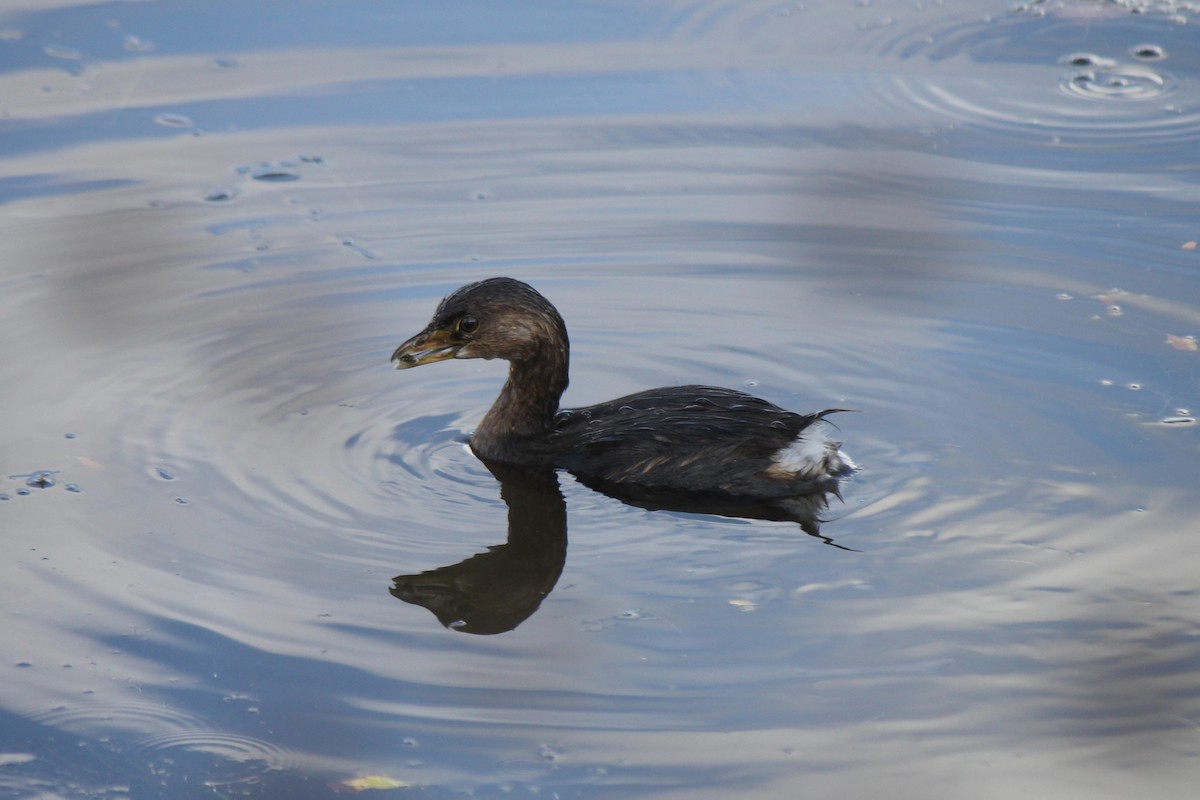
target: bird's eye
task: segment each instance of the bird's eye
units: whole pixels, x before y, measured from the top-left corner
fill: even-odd
[[[465,334],[473,334],[478,328],[478,320],[472,316],[468,315],[459,319],[456,328],[458,332]]]

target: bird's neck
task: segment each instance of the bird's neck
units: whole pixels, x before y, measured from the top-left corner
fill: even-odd
[[[518,454],[528,452],[527,443],[551,432],[561,397],[568,384],[569,357],[565,348],[549,347],[532,358],[511,362],[508,378],[495,402],[475,430],[471,442],[472,448],[483,457],[501,461],[522,461]]]

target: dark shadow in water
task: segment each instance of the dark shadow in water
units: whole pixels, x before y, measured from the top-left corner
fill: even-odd
[[[533,469],[483,461],[500,483],[500,495],[508,509],[508,538],[504,544],[495,545],[460,562],[420,573],[395,576],[390,592],[397,599],[429,609],[446,628],[462,632],[488,635],[511,631],[533,614],[555,585],[563,569],[567,548],[567,511],[555,470]],[[665,492],[639,487],[612,486],[580,479],[587,486],[629,504],[652,510],[668,510],[743,518],[798,522],[805,532],[839,549],[846,549],[820,533],[820,514],[828,508],[828,492],[818,492],[791,498],[768,505],[733,500],[723,501],[691,493]]]
[[[565,503],[554,470],[521,468],[510,465],[483,462],[500,483],[500,494],[508,509],[508,537],[506,543],[493,546],[461,562],[417,574],[395,576],[390,592],[395,598],[428,608],[445,627],[467,633],[492,634],[510,631],[534,613],[557,582],[565,561],[567,545],[567,519]]]

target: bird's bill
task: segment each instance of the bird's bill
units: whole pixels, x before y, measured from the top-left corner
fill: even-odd
[[[402,344],[394,352],[391,359],[397,369],[405,369],[454,358],[464,343],[452,340],[450,332],[440,329],[423,331]]]

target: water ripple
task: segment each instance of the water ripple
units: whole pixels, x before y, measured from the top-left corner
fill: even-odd
[[[55,708],[32,717],[33,721],[51,728],[66,730],[81,736],[94,738],[107,749],[146,766],[163,780],[184,775],[187,780],[198,780],[211,787],[255,782],[268,773],[292,769],[295,765],[294,755],[285,747],[250,736],[215,729],[203,718],[174,706],[145,703],[96,703],[91,702]]]
[[[128,754],[150,764],[151,769],[161,774],[171,773],[188,776],[192,780],[200,779],[207,787],[225,787],[238,784],[253,783],[269,773],[289,770],[294,767],[294,759],[290,751],[279,745],[249,736],[213,730],[197,730],[162,734],[145,738],[126,750]]]
[[[1156,144],[1171,146],[1194,142],[1200,133],[1200,89],[1165,68],[1172,60],[1162,44],[1144,41],[1145,25],[1114,4],[1079,3],[1053,7],[1018,7],[1010,14],[994,17],[946,16],[918,26],[903,26],[865,44],[877,55],[899,57],[905,69],[894,70],[880,79],[879,93],[901,109],[930,113],[949,124],[1037,143],[1117,146]],[[1088,39],[1097,50],[1089,52],[1062,51],[1060,42],[1076,40],[1082,22],[1093,30]],[[946,70],[946,63],[963,62],[964,70]]]
[[[203,719],[176,706],[147,703],[119,703],[85,702],[76,704],[59,706],[31,717],[37,723],[83,735],[112,734],[123,736],[145,736],[152,732],[156,735],[165,730],[175,733],[194,731],[203,728],[205,724]]]
[[[1075,68],[1064,74],[1060,80],[1060,88],[1068,95],[1092,100],[1140,101],[1160,99],[1177,91],[1179,81],[1169,74],[1157,72],[1141,64],[1121,64],[1112,60],[1083,54],[1076,54],[1063,59]]]

